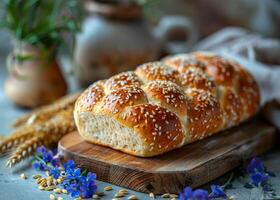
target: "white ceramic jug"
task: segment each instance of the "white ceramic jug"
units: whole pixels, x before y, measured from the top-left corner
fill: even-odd
[[[74,59],[74,67],[76,76],[80,83],[84,86],[88,85],[97,80],[104,79],[123,71],[133,70],[138,65],[149,61],[158,60],[162,51],[166,54],[182,52],[186,52],[189,45],[195,41],[195,32],[192,24],[186,17],[172,16],[164,17],[156,28],[152,29],[150,25],[143,19],[141,7],[134,5],[127,5],[103,3],[94,1],[90,1],[86,4],[86,9],[92,13],[84,22],[82,27],[82,31],[77,37],[77,41],[75,46]],[[177,41],[176,34],[183,36]]]

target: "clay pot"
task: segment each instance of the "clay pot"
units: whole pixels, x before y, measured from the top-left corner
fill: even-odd
[[[43,50],[39,48],[25,44],[17,43],[12,53],[10,53],[7,59],[7,66],[9,70],[9,76],[5,83],[5,92],[9,99],[17,105],[31,108],[42,105],[47,104],[61,97],[66,94],[67,88],[66,82],[63,77],[58,64],[55,58],[52,53],[52,50]]]
[[[189,40],[193,34],[191,23],[186,19],[180,21],[169,18],[174,23],[165,23],[169,20],[165,17],[162,22],[153,30],[142,16],[142,8],[133,4],[101,3],[97,1],[88,1],[85,5],[86,9],[91,13],[84,22],[82,27],[82,31],[77,37],[74,54],[74,68],[76,76],[81,85],[86,86],[97,80],[104,79],[123,71],[133,70],[137,65],[158,59],[163,50],[167,50],[170,45],[165,45],[172,42],[169,37],[171,32],[178,31],[185,34],[187,37],[181,41],[181,46],[186,47]],[[175,52],[166,52],[170,54]]]

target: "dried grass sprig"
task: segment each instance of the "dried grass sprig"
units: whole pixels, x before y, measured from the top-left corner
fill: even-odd
[[[25,141],[24,143],[17,147],[17,148],[12,154],[8,160],[6,164],[9,167],[11,167],[25,159],[30,156],[35,152],[37,148],[43,145],[48,146],[49,146],[50,141],[48,140],[46,140],[46,134],[44,133],[37,133],[36,136],[35,136],[29,140]]]
[[[75,102],[81,93],[80,92],[76,92],[78,93],[71,94],[64,97],[58,100],[54,103],[49,105],[40,107],[41,108],[36,109],[30,113],[18,119],[13,123],[13,127],[18,127],[22,126],[26,124],[30,125],[33,124],[40,122],[43,122],[49,119],[55,115],[60,111],[61,111],[70,107],[74,107]]]

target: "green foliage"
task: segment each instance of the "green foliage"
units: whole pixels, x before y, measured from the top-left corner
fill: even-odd
[[[3,14],[0,26],[9,30],[14,36],[17,40],[22,41],[35,46],[43,48],[55,48],[60,45],[63,41],[63,37],[62,37],[64,33],[71,33],[72,37],[80,28],[80,20],[82,13],[78,4],[79,0],[1,0],[1,7],[3,11]]]

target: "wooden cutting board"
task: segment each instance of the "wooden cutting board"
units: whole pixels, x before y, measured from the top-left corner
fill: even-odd
[[[66,158],[75,160],[83,168],[85,168],[97,174],[97,179],[102,181],[109,182],[124,187],[138,191],[147,193],[152,192],[156,194],[171,193],[178,193],[183,187],[188,185],[194,187],[204,184],[222,175],[236,167],[246,160],[253,156],[264,152],[270,149],[277,141],[275,128],[265,122],[258,120],[254,120],[211,137],[185,146],[181,148],[162,155],[151,158],[141,158],[133,156],[105,147],[88,143],[83,140],[77,132],[70,133],[60,140],[59,147],[59,151],[64,154]]]

